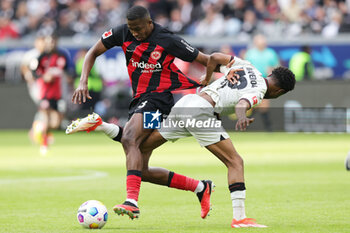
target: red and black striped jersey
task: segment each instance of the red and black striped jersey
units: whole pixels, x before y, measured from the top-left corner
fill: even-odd
[[[39,56],[38,61],[38,66],[35,73],[38,78],[37,82],[39,89],[40,94],[39,95],[39,99],[52,99],[59,100],[61,97],[61,83],[62,75],[54,75],[50,82],[44,81],[43,76],[51,69],[58,69],[63,71],[68,68],[68,58],[62,51],[56,50],[50,53],[44,53]]]
[[[121,46],[124,52],[129,76],[132,86],[134,98],[139,98],[142,94],[152,92],[163,92],[198,87],[199,83],[191,79],[181,72],[173,62],[176,57],[186,61],[191,62],[195,60],[199,52],[183,39],[157,24],[154,22],[154,29],[148,38],[143,41],[137,41],[128,29],[126,24],[120,26],[109,30],[102,35],[101,40],[105,47],[109,49],[115,46]]]

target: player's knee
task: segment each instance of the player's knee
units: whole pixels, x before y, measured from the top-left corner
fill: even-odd
[[[232,156],[231,155],[227,161],[226,166],[229,168],[243,168],[244,164],[244,162],[242,158],[238,153],[234,153]]]
[[[138,145],[137,144],[137,143],[135,135],[129,130],[125,130],[124,132],[123,130],[123,135],[121,139],[121,142],[124,148],[128,148],[134,146],[140,146]]]

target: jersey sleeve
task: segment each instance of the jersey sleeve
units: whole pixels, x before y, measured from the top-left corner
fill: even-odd
[[[41,59],[42,60],[44,55],[42,54],[38,57],[38,61],[34,74],[36,78],[39,78],[42,74],[43,76],[44,71],[44,67],[42,65]]]
[[[256,106],[260,104],[263,98],[263,95],[259,93],[253,92],[249,92],[244,94],[240,97],[239,101],[243,99],[249,102],[251,108]]]
[[[199,51],[199,50],[193,47],[186,41],[180,37],[176,35],[172,34],[169,39],[169,42],[166,49],[168,53],[184,61],[191,62],[195,60],[198,55]]]
[[[115,46],[121,46],[123,43],[124,39],[126,36],[127,30],[126,25],[123,25],[116,27],[109,30],[103,33],[101,37],[101,40],[104,45],[107,49],[109,49]]]
[[[241,59],[241,58],[235,56],[234,59],[233,67],[234,66],[240,66],[251,65],[251,63],[249,61]]]

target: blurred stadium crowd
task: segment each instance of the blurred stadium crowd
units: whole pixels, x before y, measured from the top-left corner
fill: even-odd
[[[155,22],[167,27],[176,33],[199,36],[236,36],[245,38],[255,33],[273,34],[275,38],[282,35],[291,37],[303,34],[314,34],[326,37],[332,37],[344,32],[350,32],[350,0],[192,0],[138,0],[134,1],[118,0],[1,0],[0,9],[0,40],[15,38],[27,38],[34,37],[38,32],[48,34],[56,31],[59,36],[80,37],[101,35],[106,29],[124,23],[126,10],[132,5],[136,4],[145,6],[149,9]]]
[[[248,60],[266,76],[278,65],[289,66],[296,75],[297,80],[328,79],[334,78],[333,71],[336,59],[328,47],[317,48],[315,57],[327,62],[316,68],[311,55],[312,44],[285,50],[290,53],[290,57],[283,59],[281,51],[268,45],[268,38],[278,38],[282,41],[288,37],[311,35],[315,38],[321,35],[331,40],[341,33],[350,32],[350,0],[193,0],[139,0],[133,1],[113,0],[0,0],[0,46],[0,83],[16,84],[26,82],[30,96],[38,108],[34,119],[30,133],[32,139],[40,144],[45,155],[50,139],[50,129],[65,128],[68,121],[95,111],[107,121],[124,125],[127,119],[127,109],[132,95],[124,56],[121,51],[114,51],[113,54],[100,56],[89,76],[89,91],[93,99],[82,105],[74,105],[70,100],[72,93],[79,83],[83,62],[87,49],[79,41],[94,41],[108,29],[125,23],[126,10],[134,4],[142,5],[150,10],[154,21],[176,33],[200,38],[232,36],[232,40],[243,40],[247,43],[235,52],[230,44],[218,44],[216,48],[205,46],[199,49],[208,54],[217,51],[238,56]],[[188,76],[197,79],[205,72],[205,67],[195,63],[191,64],[177,59],[174,63]],[[264,126],[267,131],[272,131],[272,125],[269,115],[269,101],[264,101],[256,111],[261,113]],[[58,46],[57,38],[68,37],[68,44],[75,41],[75,47],[67,48]],[[195,92],[195,90],[187,90],[175,93],[175,100],[185,94]],[[14,48],[7,48],[13,39],[19,39]],[[30,50],[22,43],[29,41],[35,47]],[[44,101],[50,92],[54,101]]]

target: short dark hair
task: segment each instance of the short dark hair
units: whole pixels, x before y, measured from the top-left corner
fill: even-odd
[[[302,45],[304,46],[301,46],[301,51],[308,53],[312,52],[311,51],[311,50],[310,46],[306,45]]]
[[[296,82],[294,73],[292,71],[285,67],[280,66],[272,70],[272,75],[277,81],[277,85],[281,88],[287,92],[293,90]]]
[[[133,20],[146,18],[151,16],[150,15],[149,11],[145,8],[141,6],[136,5],[128,9],[127,14],[126,16],[127,20]]]

